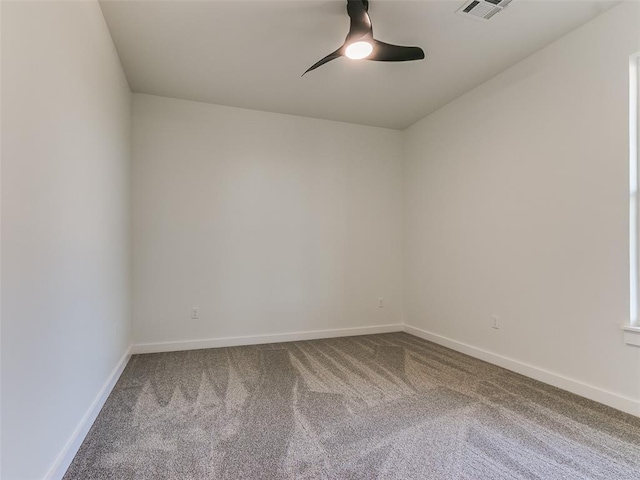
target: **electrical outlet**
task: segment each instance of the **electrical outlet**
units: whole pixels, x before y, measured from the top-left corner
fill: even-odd
[[[195,320],[200,318],[199,313],[199,307],[192,307],[191,312],[191,319],[193,319]]]
[[[499,316],[497,315],[493,315],[491,316],[492,322],[492,328],[495,329],[499,329],[500,327]]]
[[[384,308],[384,300],[381,296],[378,300],[378,307],[380,308]]]

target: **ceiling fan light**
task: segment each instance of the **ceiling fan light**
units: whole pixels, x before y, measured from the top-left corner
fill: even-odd
[[[348,58],[355,60],[363,59],[367,57],[371,54],[373,50],[373,46],[369,42],[363,41],[359,41],[351,44],[347,46],[345,53]]]

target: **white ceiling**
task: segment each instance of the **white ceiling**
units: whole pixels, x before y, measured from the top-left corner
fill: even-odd
[[[400,129],[404,129],[435,110],[618,3],[614,1],[566,0],[517,0],[487,23],[476,21],[454,14],[464,0],[371,0],[369,11],[377,38],[389,43],[421,46],[426,52],[426,60],[406,63],[389,63],[338,59],[302,77],[306,68],[341,45],[349,27],[345,1],[290,0],[280,1],[211,0],[206,1],[102,0],[101,5],[132,90],[138,92],[246,108]]]

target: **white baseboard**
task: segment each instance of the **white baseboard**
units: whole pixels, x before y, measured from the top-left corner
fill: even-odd
[[[640,402],[631,398],[625,397],[573,379],[506,357],[433,333],[408,325],[404,325],[404,331],[408,333],[424,339],[515,372],[592,400],[633,415],[640,417]]]
[[[195,340],[137,344],[132,346],[132,354],[140,354],[214,348],[246,345],[250,345],[319,339],[396,332],[403,331],[403,324],[386,325],[313,331],[278,334],[270,334],[262,335],[219,338]]]
[[[57,480],[62,479],[85,438],[112,390],[127,364],[131,356],[131,348],[129,348],[119,361],[115,367],[85,414],[77,426],[75,430],[45,477],[46,480]]]

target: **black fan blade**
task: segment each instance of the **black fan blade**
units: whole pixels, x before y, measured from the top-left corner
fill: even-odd
[[[317,62],[305,71],[302,76],[339,57],[344,55],[348,45],[356,42],[362,40],[373,44],[373,50],[370,56],[365,59],[370,60],[392,62],[410,61],[424,59],[425,57],[424,51],[420,47],[410,46],[403,46],[388,44],[374,39],[372,25],[368,12],[369,0],[347,0],[347,12],[350,18],[350,29],[345,42],[340,48]]]
[[[307,69],[302,75],[303,76],[307,73],[337,58],[338,58],[343,55],[342,54],[343,47],[340,47],[339,49],[326,56]]]
[[[368,13],[368,0],[347,0],[347,12],[350,18],[350,28],[347,37],[347,42],[366,36],[372,36],[372,24]]]
[[[425,57],[424,51],[420,47],[408,46],[401,46],[389,44],[376,40],[374,40],[374,46],[372,54],[366,58],[368,60],[394,62],[408,61],[424,59]]]

